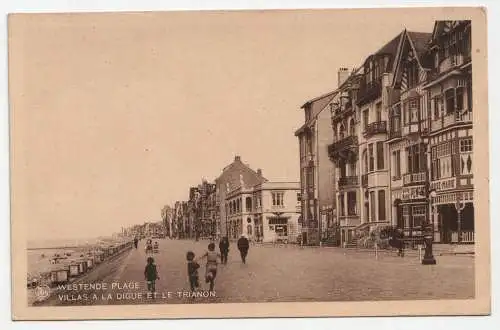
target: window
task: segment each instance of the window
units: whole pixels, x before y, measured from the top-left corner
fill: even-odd
[[[404,102],[403,107],[402,114],[403,112],[403,121],[404,125],[406,125],[408,124],[410,120],[409,119],[409,104],[408,102]]]
[[[366,148],[363,152],[363,174],[369,173],[368,172],[368,160]]]
[[[345,216],[345,209],[344,198],[344,194],[340,193],[342,194],[339,194],[339,206],[340,216]]]
[[[356,135],[355,132],[355,126],[354,119],[351,119],[350,121],[349,128],[350,136],[354,136]]]
[[[357,168],[356,163],[352,162],[353,163],[349,163],[349,176],[355,176],[357,173]]]
[[[308,188],[310,189],[314,188],[314,167],[309,167],[307,168],[308,184]]]
[[[442,108],[442,98],[440,97],[435,97],[434,100],[434,119],[438,119],[440,116]]]
[[[356,192],[354,191],[352,191],[347,193],[347,197],[348,215],[353,216],[353,215],[357,215],[357,209]]]
[[[471,111],[472,111],[472,79],[470,79],[468,80],[467,89],[467,102],[468,110]]]
[[[468,139],[464,139],[460,140],[460,153],[472,152],[472,146],[473,148],[472,142],[472,138],[466,138]]]
[[[386,220],[385,200],[385,191],[383,190],[379,190],[378,193],[378,221],[382,221]]]
[[[376,212],[375,195],[375,191],[371,191],[370,194],[370,221],[376,221]]]
[[[423,222],[424,224],[426,220],[426,206],[424,205],[421,205],[417,206],[413,206],[412,212],[413,211],[412,217],[413,219],[413,228],[417,228],[422,226]]]
[[[368,110],[364,110],[363,113],[363,125],[365,130],[367,129],[369,122],[369,114]]]
[[[457,111],[460,111],[464,109],[464,88],[462,87],[458,87],[456,90],[456,107]]]
[[[455,93],[454,89],[450,89],[445,92],[446,111],[447,114],[453,113],[455,110]]]
[[[246,197],[246,208],[247,212],[250,212],[252,209],[252,198],[250,197]]]
[[[401,163],[400,154],[400,150],[398,150],[393,152],[394,166],[394,176],[397,180],[398,179],[401,177]]]
[[[419,108],[418,103],[418,99],[413,99],[409,101],[409,108],[410,122],[418,122],[418,112]]]
[[[382,109],[381,102],[380,102],[376,104],[376,122],[381,122],[382,120]]]
[[[405,228],[409,228],[410,226],[409,210],[409,206],[408,205],[404,205],[402,208],[402,216]]]
[[[376,143],[377,153],[377,169],[379,170],[384,169],[384,147],[383,142],[378,142]]]
[[[369,172],[374,171],[374,159],[373,148],[373,144],[369,144],[368,147],[369,166]]]
[[[282,192],[272,192],[272,203],[273,207],[284,207],[284,199],[283,201],[284,193]]]

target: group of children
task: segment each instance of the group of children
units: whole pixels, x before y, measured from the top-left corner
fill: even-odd
[[[200,267],[198,260],[205,258],[207,259],[206,264],[205,281],[208,285],[209,282],[210,291],[214,291],[215,280],[217,273],[218,258],[221,258],[221,255],[215,251],[215,244],[211,242],[208,246],[208,251],[203,254],[199,259],[195,259],[195,255],[191,250],[186,253],[188,277],[189,280],[191,291],[196,291],[199,287],[199,277],[198,270]],[[147,264],[145,268],[144,274],[147,284],[148,291],[155,292],[155,283],[159,278],[157,268],[152,257],[147,257]]]

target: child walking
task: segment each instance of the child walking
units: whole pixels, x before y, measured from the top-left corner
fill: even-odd
[[[195,255],[192,251],[188,251],[186,256],[187,262],[188,260],[187,267],[188,275],[191,291],[194,291],[198,289],[199,285],[199,279],[198,270],[201,266],[194,260],[195,256]]]
[[[159,279],[157,268],[152,257],[148,257],[147,260],[147,264],[144,271],[144,275],[147,282],[147,287],[148,291],[154,293],[155,291],[155,283],[157,279]]]
[[[205,279],[206,283],[210,283],[210,291],[213,291],[214,287],[214,284],[217,272],[218,260],[221,256],[220,254],[215,251],[215,244],[211,242],[208,246],[208,251],[200,258],[207,258],[206,266]]]

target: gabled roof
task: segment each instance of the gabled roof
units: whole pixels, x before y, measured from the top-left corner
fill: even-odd
[[[403,30],[401,41],[398,47],[398,50],[394,59],[393,73],[395,78],[393,79],[392,86],[396,83],[400,66],[401,61],[405,47],[405,41],[408,41],[409,45],[416,55],[417,60],[420,66],[424,69],[429,69],[430,64],[428,62],[426,57],[427,57],[429,47],[428,47],[431,36],[431,33],[418,32]]]
[[[419,59],[423,59],[429,49],[429,43],[431,39],[432,35],[431,33],[419,32],[407,31],[407,33],[410,39],[413,44],[414,48]]]
[[[308,105],[313,103],[320,102],[324,101],[324,100],[329,98],[329,100],[325,102],[328,103],[333,97],[337,92],[337,90],[333,90],[335,91],[332,91],[314,98],[305,102],[300,108],[302,109],[306,107]]]
[[[390,55],[388,65],[387,63],[387,68],[389,71],[393,71],[393,66],[394,60],[398,51],[404,31],[403,31],[396,36],[388,42],[382,46],[379,50],[365,58],[365,59],[362,66],[365,66],[366,63],[371,57],[379,55]]]

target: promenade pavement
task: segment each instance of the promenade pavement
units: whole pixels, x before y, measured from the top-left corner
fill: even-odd
[[[141,241],[138,249],[133,249],[121,258],[118,264],[110,265],[108,270],[101,270],[102,276],[96,282],[108,283],[108,290],[77,290],[65,291],[68,296],[53,300],[55,305],[182,303],[289,302],[324,301],[403,300],[426,299],[465,299],[474,297],[474,257],[465,255],[450,255],[436,256],[438,264],[433,266],[421,265],[417,255],[411,255],[401,258],[390,252],[381,252],[376,255],[373,251],[333,248],[315,248],[291,246],[251,245],[246,265],[242,263],[236,245],[231,242],[228,265],[219,265],[215,286],[215,296],[207,297],[208,291],[201,291],[198,297],[190,297],[186,260],[186,252],[191,249],[198,257],[206,251],[209,241],[178,240],[160,239],[160,252],[152,255],[155,259],[160,277],[156,284],[157,297],[146,296],[146,285],[143,274],[147,256],[144,249],[145,241]],[[203,282],[204,264],[202,260],[200,272],[201,290],[208,290],[208,284]],[[96,294],[98,299],[88,299],[89,294]],[[83,294],[87,294],[87,299],[80,299]],[[116,287],[110,289],[112,282]]]

